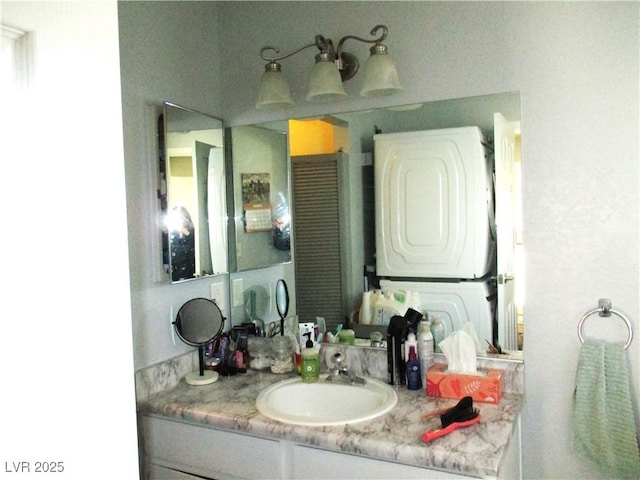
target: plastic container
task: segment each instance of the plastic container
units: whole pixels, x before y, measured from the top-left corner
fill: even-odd
[[[295,364],[295,349],[290,336],[275,336],[270,339],[272,356],[270,368],[272,373],[278,373],[278,374],[294,372]]]
[[[338,338],[339,336],[339,344],[355,345],[355,334],[354,330],[350,329],[342,329],[339,333]]]
[[[265,370],[270,369],[272,361],[272,355],[268,338],[258,337],[250,337],[248,339],[249,368],[255,370]]]

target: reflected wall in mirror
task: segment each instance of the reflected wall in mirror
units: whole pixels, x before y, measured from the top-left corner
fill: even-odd
[[[223,126],[221,120],[165,101],[163,113],[160,118],[158,127],[160,139],[160,186],[159,191],[163,223],[163,263],[165,272],[169,274],[172,283],[180,282],[228,272],[227,211]]]
[[[426,311],[435,317],[440,317],[453,328],[459,327],[462,318],[474,319],[482,312],[484,326],[488,322],[492,338],[479,338],[484,345],[485,340],[497,341],[504,349],[521,350],[523,343],[523,241],[521,212],[520,95],[517,91],[498,94],[319,116],[309,119],[290,120],[289,128],[292,175],[296,312],[301,322],[313,322],[316,316],[325,316],[330,331],[348,318],[358,321],[364,291],[379,288],[382,280],[422,281],[426,278],[382,278],[376,274],[376,200],[374,194],[374,135],[379,134],[477,126],[488,143],[492,170],[495,150],[496,171],[491,170],[490,189],[482,202],[490,210],[493,237],[497,237],[497,254],[490,272],[475,296],[482,302],[467,301],[463,294],[449,289],[452,284],[469,287],[469,282],[455,282],[449,279],[437,288],[446,290],[420,293]],[[297,181],[298,164],[331,173],[336,178],[328,189],[305,196],[298,194],[303,184]],[[333,251],[338,271],[323,268],[330,262],[318,262],[318,248],[314,247],[305,252],[298,248],[303,244],[298,238],[303,221],[310,223],[304,227],[316,231],[319,238],[304,239],[326,248],[329,231],[333,234],[333,247],[326,250]],[[329,205],[336,204],[331,220],[320,216],[302,219],[297,211],[306,209],[309,198],[316,200],[322,196],[322,211],[327,212]],[[490,295],[496,299],[489,306],[483,299]],[[319,180],[321,172],[313,171],[313,176]],[[319,185],[317,181],[312,183],[314,189]]]
[[[278,130],[253,126],[241,126],[228,129],[228,150],[232,159],[234,220],[232,228],[232,253],[235,248],[235,255],[231,255],[231,270],[237,272],[266,267],[291,261],[291,245],[290,241],[291,221],[289,202],[289,177],[287,135],[282,129]]]

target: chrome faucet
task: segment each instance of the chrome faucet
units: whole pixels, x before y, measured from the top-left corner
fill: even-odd
[[[366,379],[360,377],[349,371],[347,366],[344,363],[344,355],[338,351],[331,358],[332,367],[329,375],[326,379],[326,381],[331,381],[348,384],[357,385],[362,385],[366,384]]]

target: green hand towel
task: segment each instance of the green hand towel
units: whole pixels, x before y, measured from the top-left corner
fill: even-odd
[[[630,392],[629,377],[624,346],[620,344],[612,344],[586,339],[581,348],[577,372],[572,423],[573,431],[573,446],[576,453],[582,459],[593,461],[608,478],[625,479],[640,479],[640,455]]]

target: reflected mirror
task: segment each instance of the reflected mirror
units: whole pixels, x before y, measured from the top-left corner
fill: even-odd
[[[234,220],[230,237],[234,239],[231,243],[231,271],[243,271],[266,267],[291,261],[291,247],[290,243],[291,221],[289,206],[288,140],[285,130],[276,128],[283,125],[277,125],[275,129],[252,126],[241,126],[228,129],[228,137],[227,150],[232,159]]]
[[[448,279],[434,291],[420,294],[427,304],[429,313],[440,316],[455,329],[466,318],[476,318],[480,311],[492,337],[480,341],[493,340],[506,350],[521,350],[523,343],[523,241],[520,196],[521,170],[520,93],[510,92],[499,94],[408,105],[290,120],[288,128],[292,169],[292,205],[296,308],[299,322],[313,322],[316,316],[325,317],[329,331],[349,319],[358,322],[364,292],[381,288],[381,281],[400,280],[415,282],[426,278],[381,278],[376,271],[376,199],[374,193],[374,134],[455,128],[473,126],[480,128],[490,161],[487,193],[482,199],[482,208],[490,218],[492,241],[498,243],[492,266],[482,285],[470,300],[450,286],[469,287],[470,283]],[[414,287],[396,284],[398,290]],[[452,318],[460,313],[458,320]]]
[[[163,223],[163,269],[169,274],[172,283],[180,282],[228,272],[227,212],[226,205],[226,187],[223,128],[221,120],[165,101],[163,112],[159,119],[158,127],[160,151],[159,167],[160,185],[159,192]]]
[[[288,288],[286,283],[283,279],[279,279],[276,285],[276,307],[278,314],[280,318],[280,331],[281,335],[284,335],[284,323],[285,319],[288,314],[289,306],[289,297]]]

